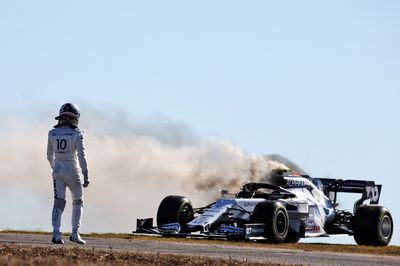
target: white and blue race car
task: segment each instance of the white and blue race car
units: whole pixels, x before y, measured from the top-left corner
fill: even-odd
[[[180,196],[169,196],[163,199],[159,206],[157,214],[157,226],[153,227],[153,218],[138,219],[136,233],[145,233],[160,234],[164,236],[203,237],[214,238],[263,240],[273,243],[298,242],[300,238],[325,236],[342,234],[353,235],[356,242],[360,245],[367,245],[384,246],[389,244],[393,233],[393,221],[390,211],[386,208],[378,205],[381,190],[381,186],[372,181],[314,178],[305,175],[297,176],[289,175],[280,177],[280,184],[276,185],[265,183],[249,183],[244,185],[240,192],[233,195],[224,190],[221,198],[209,205],[201,208],[193,208],[192,202],[188,198]],[[337,209],[337,192],[359,193],[363,196],[355,202],[353,212]],[[368,206],[363,203],[366,199],[370,201]]]

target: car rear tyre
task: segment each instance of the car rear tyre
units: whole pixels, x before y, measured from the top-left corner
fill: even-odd
[[[285,240],[286,243],[298,243],[302,236],[303,238],[305,234],[305,220],[301,220],[300,223],[299,232],[297,232],[289,228],[289,231],[287,236]]]
[[[298,243],[300,239],[300,238],[295,232],[291,232],[287,235],[289,236],[285,239],[285,243]]]
[[[265,223],[265,236],[268,242],[275,243],[283,243],[287,237],[289,230],[289,219],[288,214],[286,208],[282,204],[278,202],[269,201],[265,201],[258,204],[254,209],[252,219],[254,223]]]
[[[363,245],[384,246],[388,245],[392,237],[393,231],[393,220],[390,212],[387,208],[380,206],[375,206],[363,205],[358,208],[355,214],[353,222],[353,232],[355,241],[359,245]]]
[[[178,222],[183,230],[187,223],[194,219],[194,214],[193,207],[191,202],[188,198],[180,196],[168,196],[162,200],[159,206],[157,213],[157,225],[167,224],[174,223]]]

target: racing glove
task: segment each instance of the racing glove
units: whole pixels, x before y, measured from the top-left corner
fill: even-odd
[[[89,178],[87,174],[85,175],[84,176],[84,182],[82,186],[85,188],[88,187],[90,182],[89,183]]]

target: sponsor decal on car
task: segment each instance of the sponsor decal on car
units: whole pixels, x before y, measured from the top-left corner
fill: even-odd
[[[321,232],[321,227],[319,226],[314,226],[312,227],[306,228],[306,232],[318,233]]]
[[[296,179],[288,179],[290,178],[286,179],[287,183],[286,182],[287,187],[306,187],[311,186],[309,181],[307,180],[295,178]]]

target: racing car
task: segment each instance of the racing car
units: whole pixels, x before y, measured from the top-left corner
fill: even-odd
[[[382,186],[373,181],[320,178],[313,178],[307,175],[288,175],[280,177],[279,184],[261,183],[246,183],[238,193],[232,194],[227,191],[221,191],[222,196],[214,202],[204,207],[194,208],[191,202],[187,197],[179,196],[168,196],[162,200],[157,211],[156,226],[153,226],[153,218],[137,219],[136,233],[158,234],[164,236],[219,238],[241,240],[263,240],[271,243],[298,242],[301,238],[326,236],[343,234],[353,235],[357,244],[362,245],[385,246],[389,244],[393,233],[393,220],[390,211],[386,208],[378,205]],[[354,193],[361,194],[361,198],[355,202],[353,211],[338,209],[337,192]],[[363,203],[369,200],[369,204]]]

